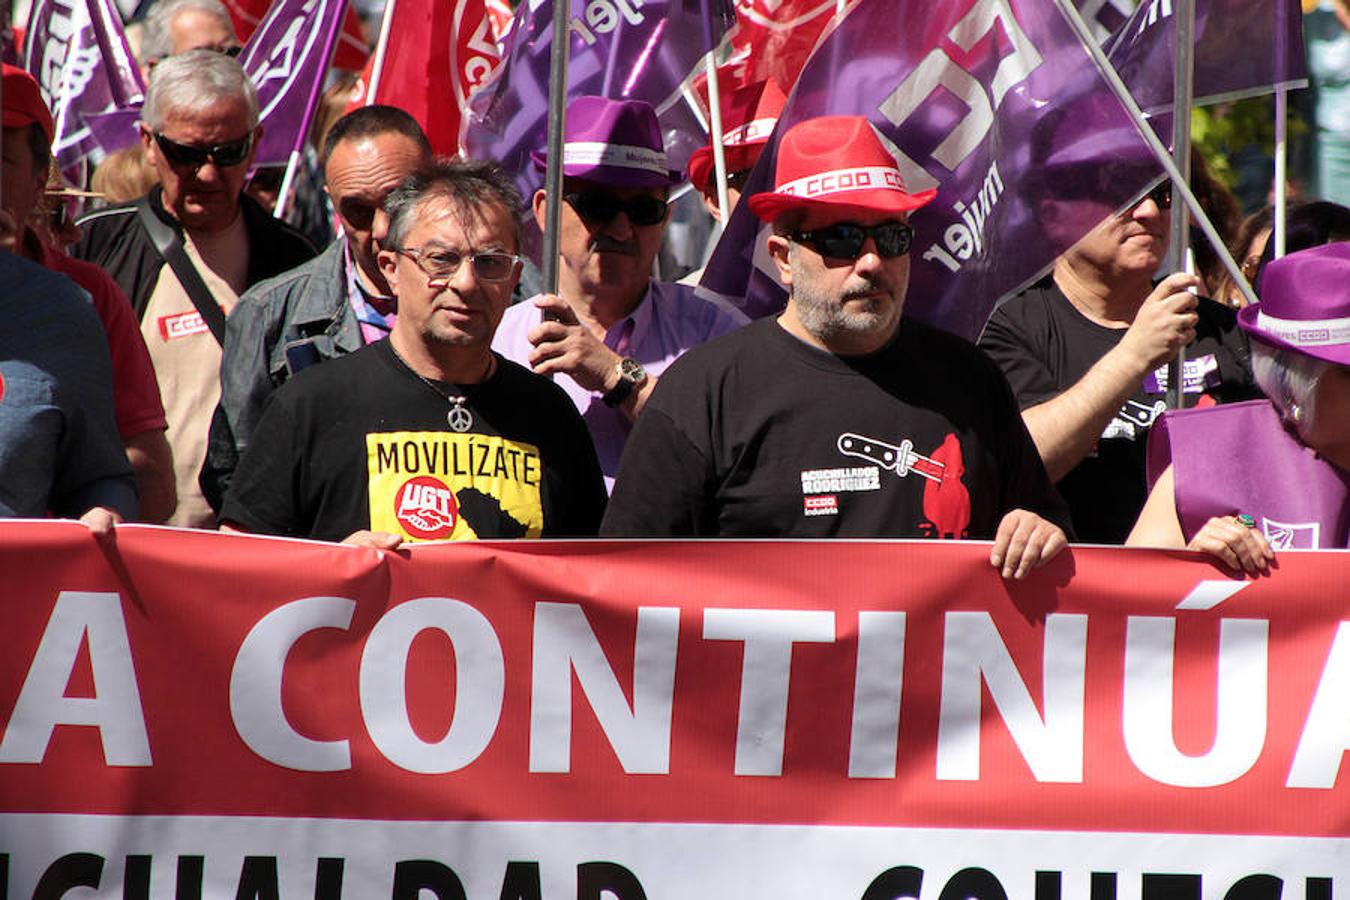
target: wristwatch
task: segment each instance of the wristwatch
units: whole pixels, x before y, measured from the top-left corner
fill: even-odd
[[[616,365],[619,379],[613,388],[606,392],[602,397],[603,403],[610,407],[616,407],[622,404],[632,393],[636,389],[640,388],[647,380],[648,376],[642,365],[634,359],[627,357],[622,357]]]

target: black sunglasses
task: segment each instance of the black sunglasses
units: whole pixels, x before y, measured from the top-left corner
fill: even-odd
[[[1160,210],[1169,210],[1172,206],[1173,199],[1171,181],[1163,181],[1146,194],[1144,199],[1152,199]]]
[[[168,138],[158,132],[154,132],[153,136],[161,152],[169,164],[176,168],[189,168],[198,169],[207,164],[208,159],[221,168],[236,166],[246,161],[252,148],[253,132],[240,139],[208,147],[203,147],[179,143]]]
[[[564,195],[564,200],[584,219],[590,222],[606,225],[615,219],[620,212],[624,213],[632,224],[638,226],[650,226],[664,222],[668,208],[668,202],[663,198],[649,194],[640,194],[625,200],[612,192],[601,190],[591,190]]]
[[[878,255],[883,258],[893,258],[905,255],[911,248],[914,232],[911,226],[904,222],[891,221],[868,227],[852,223],[839,223],[819,229],[792,233],[788,236],[794,242],[808,246],[825,257],[846,260],[855,260],[859,258],[869,236],[873,239]]]

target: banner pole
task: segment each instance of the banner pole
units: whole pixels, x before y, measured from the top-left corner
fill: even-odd
[[[567,96],[567,69],[570,46],[568,30],[570,7],[570,0],[553,0],[550,63],[547,162],[545,188],[547,200],[546,209],[546,220],[541,271],[544,293],[556,294],[558,289],[558,247],[561,218],[565,108]]]
[[[366,87],[365,106],[373,105],[379,83],[382,76],[382,71],[386,55],[397,0],[386,0],[380,31],[371,68],[370,82]]]
[[[1129,113],[1136,129],[1173,183],[1174,196],[1179,193],[1205,237],[1209,241],[1219,260],[1249,304],[1257,302],[1255,294],[1225,244],[1174,162],[1168,150],[1148,125],[1144,114],[1112,65],[1095,41],[1071,0],[1055,0],[1059,10],[1078,36],[1081,44],[1093,59],[1113,93]]]
[[[284,217],[290,192],[300,160],[300,151],[296,149],[291,152],[277,199],[273,214],[274,218],[280,219]]]
[[[1274,189],[1273,208],[1274,215],[1272,237],[1274,258],[1279,259],[1286,254],[1287,218],[1287,88],[1282,85],[1277,88],[1275,95],[1275,130]]]
[[[1193,59],[1195,0],[1175,0],[1174,11],[1175,60],[1173,101],[1172,158],[1184,181],[1189,184],[1190,175],[1191,125],[1194,73]],[[1172,270],[1190,269],[1187,265],[1189,242],[1189,216],[1187,208],[1180,204],[1173,204],[1170,211],[1171,223],[1171,242],[1169,255]],[[1186,348],[1182,347],[1168,365],[1168,382],[1166,402],[1169,409],[1180,409],[1184,404],[1183,385]]]
[[[707,51],[705,55],[710,119],[710,133],[719,208],[721,214],[713,235],[718,238],[725,229],[726,222],[731,213],[729,201],[728,180],[723,142],[724,134],[720,97],[720,74],[717,69],[716,52],[712,37],[712,21],[708,0],[701,3],[704,40]]]

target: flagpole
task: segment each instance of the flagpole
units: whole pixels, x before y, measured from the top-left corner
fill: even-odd
[[[1181,180],[1188,184],[1190,179],[1191,115],[1194,76],[1193,41],[1195,14],[1195,0],[1174,0],[1175,61],[1173,99],[1172,159],[1182,176]],[[1186,206],[1174,203],[1171,208],[1171,266],[1175,270],[1186,268],[1189,239],[1189,215]],[[1178,409],[1184,406],[1183,382],[1186,347],[1180,347],[1174,359],[1169,362],[1166,402],[1169,409]]]
[[[729,200],[728,179],[723,141],[724,135],[720,97],[720,76],[717,67],[712,37],[712,22],[707,0],[702,1],[704,39],[707,50],[705,58],[709,104],[711,135],[718,203],[721,215],[714,231],[714,236],[720,236],[731,213]]]
[[[1254,292],[1220,236],[1161,141],[1147,124],[1144,114],[1116,71],[1100,48],[1070,0],[1056,0],[1056,4],[1097,66],[1113,93],[1129,113],[1136,129],[1173,183],[1174,196],[1179,193],[1219,260],[1249,304],[1257,303]]]
[[[397,0],[386,0],[380,31],[371,68],[370,82],[366,87],[365,106],[373,105],[381,76],[389,40]]]
[[[1286,250],[1287,224],[1287,88],[1281,84],[1275,91],[1275,146],[1274,175],[1275,179],[1273,205],[1274,214],[1272,235],[1274,259],[1284,257]]]
[[[550,59],[547,166],[545,185],[546,199],[546,218],[541,271],[545,293],[556,294],[558,289],[558,245],[561,222],[565,110],[567,95],[567,67],[570,48],[569,25],[570,0],[553,0]]]

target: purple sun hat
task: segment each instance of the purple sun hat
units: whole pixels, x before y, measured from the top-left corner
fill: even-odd
[[[670,168],[664,149],[660,128],[654,108],[643,100],[613,100],[596,96],[581,96],[572,101],[567,108],[564,131],[563,174],[616,187],[669,187],[683,182],[683,172]],[[531,153],[533,161],[541,170],[547,167],[547,154],[541,151]]]
[[[1269,264],[1262,277],[1261,302],[1242,309],[1239,314],[1239,325],[1254,338],[1264,343],[1341,365],[1350,365],[1350,242],[1335,242],[1293,253]]]

